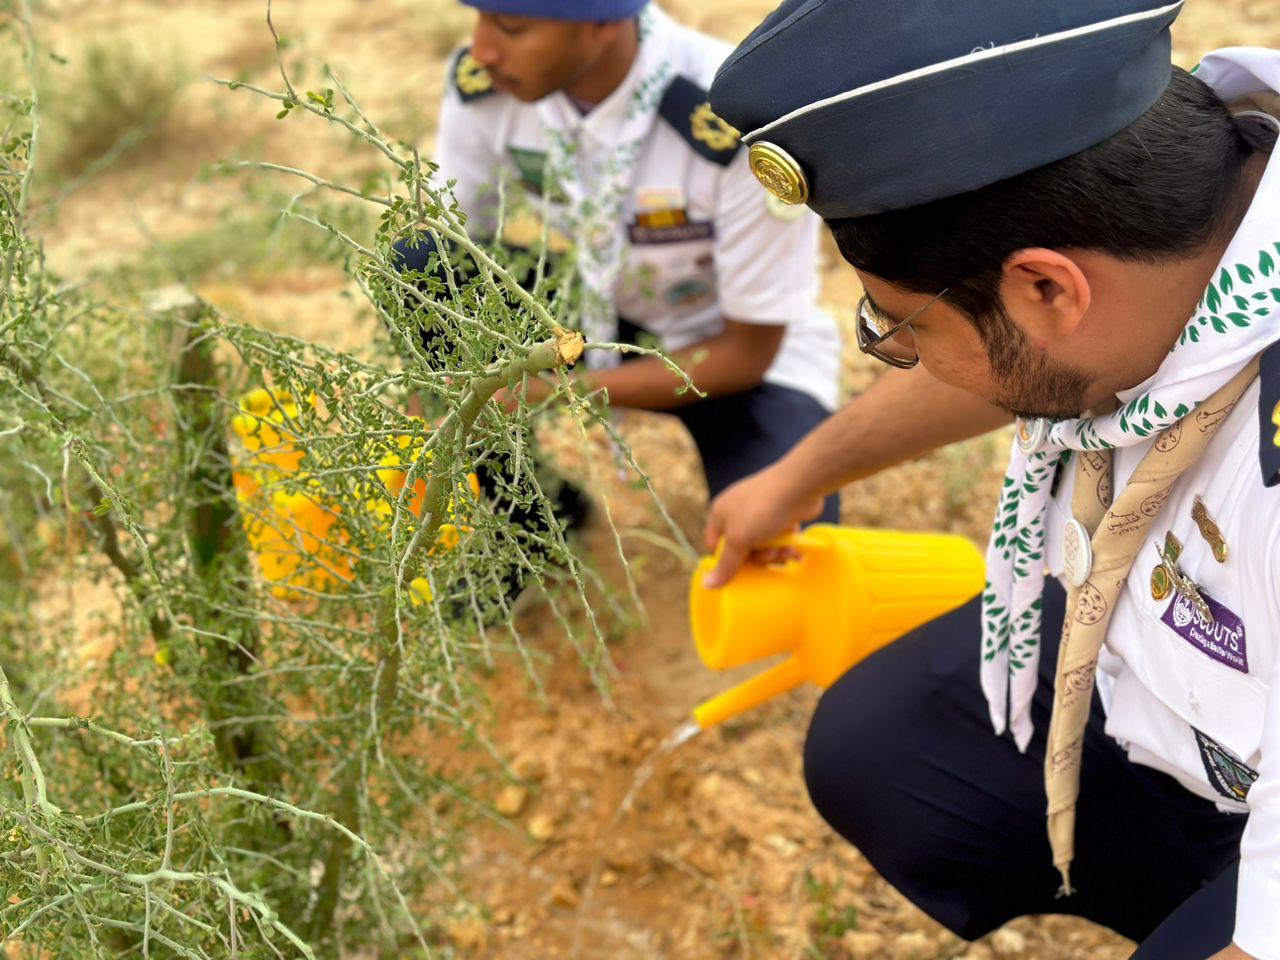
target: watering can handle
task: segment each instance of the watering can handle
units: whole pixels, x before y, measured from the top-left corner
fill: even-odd
[[[814,534],[811,529],[805,529],[782,534],[763,543],[758,545],[756,549],[792,549],[801,554],[801,561],[805,553],[823,550],[828,547],[827,541]],[[722,537],[717,543],[711,558],[713,565],[718,563],[723,552],[725,542]]]
[[[826,541],[813,533],[811,529],[805,529],[787,533],[774,538],[763,546],[768,547],[776,547],[793,549],[801,553],[825,549],[827,545]]]

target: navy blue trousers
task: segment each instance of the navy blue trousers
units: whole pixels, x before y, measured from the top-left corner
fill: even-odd
[[[782,457],[810,431],[829,416],[829,412],[814,398],[798,390],[765,382],[742,393],[700,400],[673,412],[691,434],[699,451],[710,495],[712,499],[729,485],[770,465]],[[822,514],[814,522],[837,523],[839,519],[839,494],[833,494],[824,501]]]
[[[1221,812],[1162,773],[1133,764],[1104,730],[1104,715],[1096,694],[1086,734],[1072,878],[1075,894],[1058,899],[1060,877],[1053,865],[1046,831],[1043,765],[1065,592],[1050,580],[1044,598],[1040,684],[1032,707],[1036,732],[1025,754],[1019,753],[1009,735],[994,736],[979,683],[980,602],[977,598],[887,647],[852,669],[824,694],[813,717],[805,746],[805,777],[813,803],[830,825],[861,851],[885,879],[936,920],[964,939],[976,939],[1015,917],[1053,912],[1084,917],[1141,943],[1134,960],[1204,960],[1229,944],[1234,923],[1238,845],[1246,817]]]

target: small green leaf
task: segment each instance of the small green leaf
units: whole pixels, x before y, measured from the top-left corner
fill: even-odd
[[[1234,312],[1231,312],[1226,315],[1237,327],[1248,327],[1251,322],[1249,318],[1246,314]]]
[[[1267,251],[1264,250],[1260,252],[1259,261],[1259,272],[1264,276],[1269,276],[1275,267],[1275,261]]]
[[[1254,278],[1254,273],[1249,267],[1243,264],[1238,264],[1236,270],[1240,278],[1243,283],[1251,283]]]
[[[1218,285],[1221,291],[1225,295],[1230,294],[1234,286],[1234,282],[1231,275],[1226,268],[1222,268],[1218,281]]]
[[[1211,282],[1207,289],[1205,299],[1206,304],[1211,312],[1217,312],[1221,304],[1221,298],[1215,286]]]

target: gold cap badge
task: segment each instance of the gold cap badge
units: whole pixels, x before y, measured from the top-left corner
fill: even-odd
[[[786,204],[805,204],[809,197],[809,185],[806,175],[795,159],[783,149],[772,143],[761,141],[751,145],[749,152],[749,163],[752,172],[768,191]]]

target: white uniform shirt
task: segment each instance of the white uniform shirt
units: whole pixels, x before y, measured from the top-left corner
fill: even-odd
[[[613,299],[618,314],[657,337],[666,351],[677,350],[721,334],[725,318],[745,323],[786,325],[788,331],[764,380],[810,394],[830,410],[836,405],[841,342],[834,320],[817,307],[820,218],[804,207],[784,208],[771,199],[749,171],[746,150],[733,145],[713,159],[700,152],[687,108],[675,117],[682,129],[664,115],[656,117],[635,167],[630,193],[624,206],[627,232],[623,265]],[[507,192],[507,205],[522,188],[531,195],[530,208],[544,210],[544,200],[536,195],[547,149],[541,111],[501,91],[464,97],[457,82],[465,53],[452,65],[440,117],[437,153],[441,180],[454,179],[457,204],[482,234],[496,230],[499,177],[519,186]],[[582,149],[609,147],[609,134],[635,92],[631,75],[615,92],[584,116],[563,92],[552,94],[554,115],[563,130],[582,130]],[[678,25],[670,42],[674,82],[701,93],[701,99],[730,46]],[[557,206],[548,202],[549,226],[557,226]]]
[[[1280,397],[1279,373],[1261,385],[1256,380],[1224,421],[1201,459],[1179,478],[1151,526],[1153,545],[1140,552],[1116,606],[1099,661],[1098,689],[1107,713],[1106,732],[1127,749],[1130,760],[1173,776],[1187,789],[1227,810],[1249,815],[1242,842],[1235,939],[1242,949],[1264,960],[1280,960],[1280,486],[1264,487],[1259,466],[1260,443],[1272,444],[1280,425],[1260,427],[1259,396],[1266,395],[1266,420]],[[1215,622],[1204,622],[1175,591],[1161,601],[1153,598],[1151,575],[1167,531],[1183,545],[1178,567],[1212,600]],[[1068,464],[1047,515],[1046,558],[1050,572],[1063,582],[1062,529],[1070,516],[1075,470]],[[1229,548],[1226,563],[1219,563],[1191,514],[1198,495]],[[1114,485],[1119,492],[1154,441],[1114,450]],[[1263,186],[1274,191],[1275,241],[1269,253],[1280,266],[1280,151],[1274,151]],[[1280,323],[1280,269],[1277,265],[1272,296],[1274,321]],[[1123,403],[1144,392],[1149,382],[1119,396]],[[1213,416],[1203,409],[1195,417]]]

